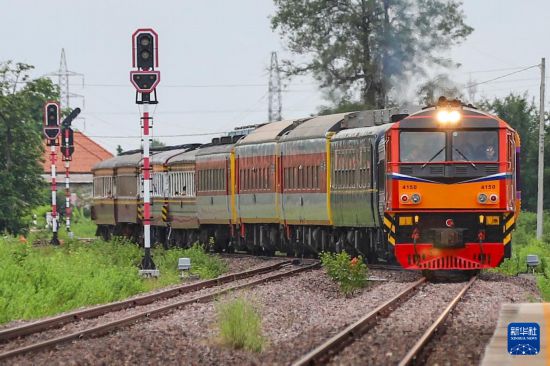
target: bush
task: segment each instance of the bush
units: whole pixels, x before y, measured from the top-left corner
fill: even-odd
[[[220,335],[223,343],[237,349],[243,348],[252,351],[257,352],[261,351],[264,343],[264,339],[261,333],[261,317],[258,311],[251,304],[241,297],[225,303],[221,303],[217,306]]]
[[[500,266],[489,271],[497,272],[508,275],[516,275],[527,272],[526,258],[528,254],[533,254],[538,255],[542,264],[536,269],[537,283],[542,296],[545,301],[550,300],[550,222],[548,213],[545,213],[543,241],[540,241],[535,238],[536,228],[536,214],[523,211],[520,215],[512,239],[512,258],[504,260]]]
[[[323,252],[321,255],[322,264],[329,276],[338,283],[342,292],[346,295],[353,293],[357,289],[364,287],[367,283],[368,277],[368,269],[361,256],[352,258],[346,252],[336,253]]]

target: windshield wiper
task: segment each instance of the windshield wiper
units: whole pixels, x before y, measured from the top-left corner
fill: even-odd
[[[455,147],[454,150],[458,153],[468,162],[477,170],[477,168],[475,164],[462,153],[459,149]]]
[[[434,155],[426,162],[422,165],[421,169],[424,169],[426,165],[436,158],[446,147],[447,146],[444,146]]]

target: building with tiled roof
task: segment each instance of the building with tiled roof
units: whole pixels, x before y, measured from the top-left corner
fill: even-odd
[[[70,176],[71,190],[77,192],[87,195],[91,194],[93,182],[92,167],[99,162],[113,157],[114,155],[85,135],[81,132],[75,130],[74,135],[74,151],[70,165]],[[64,186],[65,174],[65,165],[60,152],[60,146],[56,147],[57,155],[56,166],[58,190],[62,190]],[[51,181],[51,173],[50,147],[45,146],[43,157],[43,177],[49,184]],[[46,144],[44,139],[44,146]]]

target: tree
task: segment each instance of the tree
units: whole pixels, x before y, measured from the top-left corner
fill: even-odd
[[[536,212],[537,198],[538,154],[538,133],[539,115],[538,110],[533,101],[529,102],[527,94],[521,95],[517,95],[512,93],[506,97],[501,99],[496,98],[491,101],[486,101],[481,103],[482,108],[491,111],[508,123],[519,133],[521,141],[521,148],[520,163],[521,175],[522,207],[527,210]],[[544,174],[545,188],[544,207],[550,207],[550,168],[545,168]],[[545,134],[545,162],[550,161],[550,130],[547,126]]]
[[[165,147],[166,145],[166,144],[159,140],[155,138],[153,138],[150,147],[153,148]]]
[[[310,73],[326,88],[337,97],[336,102],[343,100],[359,100],[364,106],[384,109],[387,103],[389,91],[412,76],[416,78],[427,76],[426,67],[431,65],[450,66],[452,62],[439,56],[439,52],[460,43],[474,30],[465,23],[460,0],[311,0],[274,0],[276,11],[271,20],[273,29],[278,30],[292,52],[306,59],[302,64],[283,61],[283,68],[288,76]]]
[[[29,80],[28,72],[34,67],[21,63],[5,62],[0,65],[0,198],[0,231],[6,231],[15,234],[21,231],[24,227],[23,217],[28,214],[33,206],[41,203],[42,189],[45,184],[41,177],[43,170],[41,160],[43,151],[42,138],[42,112],[45,101],[57,99],[59,94],[57,89],[50,80],[46,79]]]

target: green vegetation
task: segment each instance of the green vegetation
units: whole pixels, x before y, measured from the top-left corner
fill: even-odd
[[[42,190],[45,185],[41,177],[42,169],[41,160],[43,148],[42,141],[42,109],[46,100],[54,100],[58,98],[58,90],[48,78],[42,78],[31,80],[28,74],[33,67],[22,63],[15,63],[9,62],[0,62],[0,194],[0,232],[7,232],[15,235],[27,229],[23,218],[30,213],[31,208],[39,204],[43,198]]]
[[[544,230],[545,234],[542,242],[535,239],[536,227],[536,214],[528,212],[521,212],[512,241],[512,257],[504,261],[498,268],[491,270],[492,271],[509,275],[514,275],[527,272],[526,258],[528,254],[534,254],[538,255],[541,261],[541,265],[536,269],[537,283],[545,301],[550,301],[550,220],[547,215],[544,224]]]
[[[339,284],[341,290],[346,296],[353,293],[357,289],[364,287],[367,283],[368,277],[368,269],[361,256],[352,258],[346,252],[336,253],[323,252],[321,255],[322,264],[329,276]]]
[[[141,259],[142,250],[134,244],[120,240],[105,242],[98,240],[87,244],[67,239],[61,247],[44,246],[36,247],[31,244],[35,239],[31,236],[27,242],[11,238],[0,239],[0,324],[16,319],[30,319],[54,314],[83,306],[104,303],[123,299],[136,294],[180,282],[177,264],[178,257],[190,257],[193,265],[192,271],[202,278],[213,278],[226,271],[225,264],[218,258],[208,255],[198,246],[189,249],[153,250],[154,261],[161,270],[161,277],[157,279],[143,279],[139,277],[137,266]],[[49,233],[42,232],[38,234],[50,237]]]
[[[244,298],[240,297],[239,298],[222,303],[217,304],[218,318],[218,322],[220,331],[220,335],[223,343],[229,346],[239,349],[243,348],[252,351],[257,352],[261,352],[264,342],[261,330],[261,317],[258,310]]]

